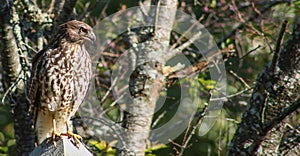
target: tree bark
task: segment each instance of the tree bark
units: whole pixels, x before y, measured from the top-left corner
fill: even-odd
[[[165,78],[162,72],[166,60],[163,59],[168,52],[168,48],[170,40],[170,35],[175,16],[177,4],[177,0],[162,0],[158,3],[163,7],[157,7],[157,12],[155,12],[153,8],[149,9],[149,15],[147,21],[153,21],[155,26],[154,36],[140,47],[138,48],[137,66],[130,78],[130,91],[134,101],[128,106],[128,112],[125,118],[126,118],[123,124],[126,129],[125,135],[126,139],[124,149],[122,149],[121,155],[129,155],[144,156],[147,142],[149,136],[152,119],[154,112],[156,103],[160,95],[161,90],[166,87]]]
[[[287,128],[285,136],[287,136],[282,139],[282,141],[279,147],[279,153],[282,155],[300,155],[300,132],[300,125],[299,125],[294,128]]]
[[[300,100],[298,96],[300,88],[299,83],[300,85],[300,60],[300,19],[298,19],[295,26],[292,34],[283,47],[278,56],[279,56],[278,60],[272,61],[273,65],[268,65],[259,75],[256,81],[256,83],[250,102],[243,115],[241,124],[239,126],[234,136],[227,152],[227,155],[255,155],[267,152],[274,146],[270,141],[264,141],[269,138],[281,138],[282,133],[277,133],[282,129],[280,125],[285,118],[286,117],[295,111],[300,108]]]
[[[13,16],[15,22],[19,20],[18,15],[15,11],[15,9],[11,1],[1,1],[0,4],[1,5],[0,12],[1,16],[0,19],[1,35],[3,36],[1,39],[2,46],[1,51],[1,61],[3,68],[4,86],[7,93],[6,100],[11,103],[13,114],[14,126],[17,151],[16,150],[17,155],[27,155],[33,150],[34,146],[34,133],[32,128],[32,124],[30,115],[28,112],[29,107],[29,103],[26,97],[26,93],[24,92],[26,81],[28,76],[24,70],[28,70],[22,64],[26,62],[27,57],[25,56],[20,57],[20,54],[22,54],[22,48],[18,40],[22,40],[21,35],[20,28],[17,23],[11,23]]]
[[[13,31],[13,27],[11,25],[10,20],[11,14],[10,16],[11,8],[10,4],[5,1],[0,1],[1,5],[0,12],[2,16],[0,16],[1,28],[1,36],[3,36],[1,39],[1,60],[3,67],[4,86],[6,90],[7,89],[16,81],[19,74],[21,70],[21,66],[19,58],[18,49],[14,35]]]
[[[257,151],[258,155],[271,156],[278,156],[279,154],[279,147],[282,137],[283,133],[282,133],[285,127],[285,125],[284,121],[277,125],[271,130],[270,131],[266,136],[259,147]]]

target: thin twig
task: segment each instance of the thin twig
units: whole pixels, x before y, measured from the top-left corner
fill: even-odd
[[[54,7],[55,1],[56,0],[51,0],[51,2],[47,11],[49,13],[51,13]]]
[[[124,94],[123,94],[120,96],[114,101],[110,104],[109,108],[105,109],[101,112],[99,116],[102,116],[111,110],[115,108],[112,106],[115,106],[124,96]],[[96,109],[99,110],[99,108]]]
[[[221,154],[222,149],[221,146],[221,140],[222,136],[221,138],[222,133],[223,121],[222,119],[221,121],[220,125],[221,123],[220,127],[221,127],[219,131],[219,135],[218,144],[218,156],[222,155]]]
[[[242,77],[238,76],[236,73],[231,70],[230,69],[229,73],[239,80],[241,82],[247,87],[245,88],[249,88],[247,89],[251,88],[245,81]]]
[[[166,115],[167,111],[163,111],[165,112],[161,113],[153,123],[151,126],[151,128],[154,128],[162,118]]]
[[[21,72],[19,73],[17,79],[5,92],[1,100],[2,104],[5,104],[5,99],[7,98],[8,94],[10,94],[14,92],[17,88],[19,86],[20,82],[23,82],[20,80],[24,80],[23,78],[23,74],[20,74],[24,72],[23,71],[19,71]]]
[[[150,6],[145,6],[145,4],[141,1],[139,1],[140,10],[143,15],[143,16],[148,17],[149,15],[147,11],[147,10],[149,7]],[[146,7],[147,7],[147,8],[146,9]]]
[[[180,42],[187,34],[188,33],[197,25],[197,22],[194,22],[181,36],[177,39],[176,43],[172,45],[170,49],[175,49],[175,47],[177,47],[180,43]],[[202,19],[203,21],[204,16],[201,16],[198,20],[199,23]]]
[[[249,51],[238,60],[241,60],[247,56],[251,53],[255,51],[260,48],[261,48],[261,45],[258,45],[257,47]]]
[[[218,51],[218,52],[211,56],[206,59],[206,61],[202,61],[192,66],[187,67],[178,71],[170,72],[172,73],[168,73],[165,75],[169,75],[167,77],[167,87],[168,87],[173,85],[181,79],[189,76],[194,74],[198,72],[203,72],[209,67],[207,66],[211,63],[214,63],[215,65],[215,58],[223,54],[223,59],[225,60],[231,56],[230,54],[234,52],[234,50],[232,50],[229,48],[227,49]],[[171,69],[170,71],[172,71]]]
[[[180,151],[178,155],[178,156],[182,156],[184,151],[186,148],[190,140],[195,133],[195,132],[197,128],[202,122],[206,113],[208,107],[207,106],[209,105],[205,105],[205,107],[203,109],[201,114],[197,120],[196,124],[193,126],[191,131],[186,139],[182,144],[180,147]]]
[[[282,24],[279,34],[276,45],[275,51],[273,56],[272,63],[270,69],[270,70],[275,71],[278,60],[280,54],[280,50],[284,35],[288,22],[286,19]]]
[[[211,97],[210,101],[214,101],[225,100],[229,98],[230,98],[241,95],[241,94],[245,92],[254,89],[252,88],[248,88],[246,89],[230,95],[225,96],[227,97],[212,98]]]
[[[109,94],[115,86],[117,81],[118,81],[119,78],[117,76],[113,81],[110,87],[106,93],[105,94],[103,98],[101,99],[100,104],[100,105],[104,105],[103,104],[106,100]]]
[[[259,30],[252,25],[253,24],[249,25],[251,24],[246,24],[246,26],[252,30],[257,34],[262,37],[264,41],[267,45],[270,51],[270,52],[274,52],[274,51],[269,41],[269,38],[265,35],[264,30],[264,28],[262,26],[262,21],[260,24]]]
[[[232,122],[237,125],[237,124],[241,123],[240,122],[234,119],[230,118],[224,118],[220,117],[219,119],[223,121],[224,120],[230,122]]]
[[[181,145],[177,143],[170,139],[168,141],[172,143],[174,145],[178,147],[181,147]]]
[[[91,12],[95,10],[95,9],[99,9],[99,3],[104,1],[96,0],[93,4],[89,2],[89,5],[87,6],[83,6],[82,10],[83,9],[84,9],[83,13],[79,16],[78,17],[79,20],[83,20],[88,17],[90,16]],[[103,9],[108,6],[106,5],[110,2],[108,1],[107,0],[106,4]]]
[[[167,60],[168,60],[176,55],[181,53],[183,49],[187,48],[188,47],[194,43],[197,39],[199,39],[202,33],[200,30],[197,34],[196,34],[191,38],[180,46],[173,50],[171,48],[171,52],[167,54],[166,59]]]
[[[251,21],[255,20],[258,15],[259,17],[259,15],[256,11],[252,16],[245,21],[245,23],[242,23],[241,23],[230,32],[227,35],[226,34],[224,38],[220,40],[217,44],[219,46],[229,38],[234,35],[237,31],[243,29],[246,25],[244,24]],[[289,3],[290,1],[286,0],[288,1],[272,1],[267,5],[260,10],[258,11],[262,14],[263,14],[267,11],[272,7],[279,4],[285,3]]]
[[[193,116],[191,116],[189,120],[188,125],[184,134],[183,141],[182,140],[182,145],[185,145],[184,149],[185,148],[186,148],[185,142],[186,144],[188,134],[192,124],[193,118]],[[193,113],[194,115],[196,113],[196,109]],[[181,151],[183,147],[181,145]]]
[[[208,63],[205,61],[203,61],[193,66],[190,66],[186,68],[179,71],[171,72],[173,73],[168,74],[167,79],[167,87],[171,86],[173,85],[181,79],[189,76],[200,71],[202,72],[206,70],[204,69],[207,69]]]
[[[36,53],[40,52],[38,51],[31,46],[25,43],[21,43],[29,49]]]
[[[244,23],[245,23],[245,19],[243,18],[241,13],[237,7],[235,1],[233,0],[231,0],[232,5],[230,6],[234,9],[233,10],[238,17],[241,22]]]
[[[286,123],[286,127],[290,128],[290,129],[295,131],[296,133],[300,134],[300,131],[296,128],[290,124],[288,123]]]

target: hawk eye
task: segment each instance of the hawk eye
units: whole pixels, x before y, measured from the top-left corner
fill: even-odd
[[[79,32],[82,32],[87,33],[87,29],[83,27],[80,27],[79,30]]]

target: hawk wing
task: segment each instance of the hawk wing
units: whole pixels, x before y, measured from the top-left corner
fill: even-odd
[[[30,109],[29,111],[32,115],[33,123],[35,126],[37,114],[37,111],[40,107],[40,92],[41,94],[39,87],[40,89],[39,81],[40,83],[39,77],[38,73],[37,75],[38,68],[41,68],[41,58],[45,51],[46,50],[43,50],[41,51],[35,55],[32,61],[32,68],[30,80],[29,85],[29,89],[28,87],[29,93],[30,106],[29,109]]]
[[[49,65],[51,62],[51,57],[49,57],[49,53],[59,53],[61,49],[57,48],[53,49],[49,48],[46,48],[35,55],[33,59],[31,75],[29,87],[30,111],[32,115],[33,122],[36,135],[36,143],[40,143],[46,138],[50,137],[53,126],[53,114],[56,110],[57,105],[59,102],[59,98],[56,96],[61,96],[57,93],[61,90],[52,89],[49,83],[54,81],[49,81],[51,76],[56,76],[57,72],[51,73],[51,69]],[[53,108],[55,109],[49,109],[49,107]],[[50,98],[44,98],[50,96]]]

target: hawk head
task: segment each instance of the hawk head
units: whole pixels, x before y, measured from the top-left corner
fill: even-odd
[[[92,42],[96,40],[96,37],[91,27],[87,24],[83,22],[75,20],[71,20],[73,21],[70,21],[60,25],[58,29],[58,32],[56,38],[61,39],[65,39],[66,41],[67,42],[72,43],[76,43],[81,44],[85,41],[87,40]]]

